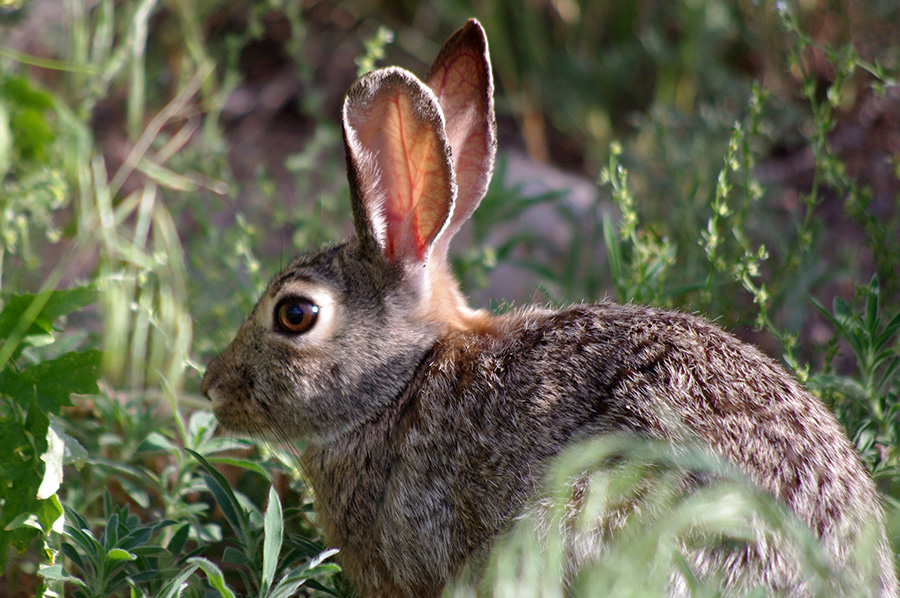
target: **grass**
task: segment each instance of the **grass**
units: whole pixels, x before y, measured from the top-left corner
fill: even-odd
[[[66,2],[66,26],[49,24],[50,58],[0,47],[0,456],[0,586],[8,595],[139,596],[282,596],[300,588],[324,595],[349,595],[315,528],[314,505],[287,452],[264,443],[215,435],[215,423],[198,396],[199,378],[208,359],[223,348],[271,275],[296,251],[340,238],[350,222],[338,127],[329,107],[321,68],[302,59],[321,39],[323,15],[287,2],[257,3],[243,9],[215,0],[194,3],[102,0],[89,10],[80,2]],[[432,4],[377,14],[351,3],[323,21],[360,23],[340,32],[355,42],[356,68],[430,60],[438,42],[472,13],[485,23],[492,44],[501,124],[517,133],[530,153],[597,177],[602,201],[576,215],[558,195],[529,199],[496,180],[472,224],[472,245],[456,248],[458,271],[473,292],[498,262],[510,262],[535,239],[526,233],[497,248],[488,243],[490,228],[538,202],[550,202],[572,229],[571,253],[516,262],[547,280],[543,288],[554,303],[602,297],[701,311],[780,357],[837,414],[883,492],[894,546],[900,545],[900,242],[899,157],[859,162],[838,142],[861,110],[890,110],[885,94],[897,94],[898,42],[883,25],[900,16],[893,2],[874,2],[856,13],[807,3],[618,3],[614,9],[589,2],[515,4],[497,0],[471,8],[464,3]],[[247,47],[275,37],[292,64],[303,97],[281,109],[300,112],[314,132],[278,174],[260,166],[251,177],[235,177],[227,101],[243,82]],[[679,558],[675,549],[649,554],[648,537],[668,546],[691,525],[724,534],[739,533],[744,516],[763,513],[802,543],[803,533],[765,499],[747,495],[728,512],[706,508],[736,494],[733,481],[687,503],[662,502],[670,514],[623,535],[605,564],[579,578],[578,593],[646,591],[658,580],[636,576],[634,563]],[[560,594],[554,539],[540,548],[514,530],[495,554],[483,583],[496,595],[523,595],[522,579],[547,596]],[[577,450],[559,463],[560,479],[615,449],[602,444]],[[0,7],[0,26],[14,30],[40,1]],[[791,156],[808,156],[809,169],[770,177]],[[645,474],[635,470],[606,482],[625,492]],[[638,589],[622,586],[631,578],[651,584]],[[853,258],[840,251],[842,242],[856,247]],[[715,595],[715,588],[696,587],[697,595]],[[620,213],[610,219],[607,197]],[[103,131],[123,136],[118,146]]]

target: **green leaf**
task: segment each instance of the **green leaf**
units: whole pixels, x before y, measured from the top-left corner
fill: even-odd
[[[28,327],[23,331],[25,336],[52,332],[55,321],[60,317],[77,311],[97,301],[101,295],[97,290],[89,288],[76,288],[72,289],[46,291],[37,295],[28,294],[12,295],[0,313],[0,338],[6,338],[32,308],[38,310],[29,323]]]
[[[105,553],[105,549],[95,537],[88,527],[86,520],[77,513],[68,507],[66,513],[67,522],[64,529],[64,536],[68,537],[75,549],[87,558],[95,570],[99,569],[102,565],[102,558]]]
[[[174,452],[178,450],[178,448],[173,442],[157,431],[152,431],[137,448],[137,452]]]
[[[157,595],[157,598],[175,598],[182,595],[184,589],[184,585],[187,580],[199,567],[195,564],[191,564],[184,567],[177,576],[164,586]]]
[[[873,345],[876,351],[880,351],[887,346],[893,337],[900,329],[900,313],[897,313],[885,327],[879,335],[875,339]]]
[[[0,80],[0,95],[9,101],[10,117],[9,126],[13,139],[13,149],[19,159],[28,161],[43,162],[47,159],[48,148],[56,137],[56,132],[45,114],[53,109],[53,98],[47,93],[35,88],[26,77],[6,77]]]
[[[54,521],[53,512],[57,502],[48,506],[36,496],[44,475],[44,466],[40,458],[47,450],[47,437],[50,423],[48,416],[33,403],[29,405],[10,403],[0,395],[0,505],[0,572],[5,568],[10,545],[22,553],[27,549],[32,540],[48,530]]]
[[[843,332],[843,327],[841,323],[837,321],[834,315],[821,303],[813,297],[807,296],[808,299],[813,305],[833,326]]]
[[[250,559],[242,552],[231,546],[227,546],[223,552],[222,561],[228,563],[241,567],[248,567],[251,563]]]
[[[119,548],[113,548],[107,552],[107,558],[112,561],[133,561],[137,559],[136,555],[123,549]]]
[[[190,523],[186,523],[180,527],[173,535],[167,546],[167,549],[171,554],[176,555],[180,554],[184,547],[189,537],[190,527]]]
[[[222,572],[213,562],[201,557],[194,557],[187,560],[192,564],[197,566],[204,571],[210,584],[216,589],[223,598],[235,598],[235,594],[226,583]]]
[[[263,594],[272,585],[277,567],[283,539],[283,515],[280,501],[274,486],[270,486],[268,500],[268,505],[265,513],[264,526],[263,563],[262,582]]]
[[[73,543],[63,542],[61,548],[62,554],[73,562],[77,567],[83,571],[86,571],[85,563],[81,555]]]
[[[101,539],[104,546],[110,546],[115,547],[119,542],[118,531],[119,533],[119,519],[118,512],[113,512],[109,517],[106,523]],[[107,495],[106,500],[111,500]]]
[[[188,425],[188,438],[185,444],[198,450],[204,450],[204,442],[212,438],[218,424],[214,414],[210,411],[202,410],[198,410],[191,415]]]
[[[862,385],[856,380],[852,378],[830,374],[819,374],[811,377],[807,382],[808,389],[817,390],[833,389],[856,401],[864,400],[866,396],[866,392]]]
[[[36,109],[45,110],[52,109],[54,104],[53,97],[45,91],[35,88],[29,79],[25,77],[17,76],[5,78],[0,86],[3,95],[19,106],[28,106]]]
[[[852,309],[850,303],[840,297],[835,297],[833,301],[833,312],[836,319],[842,323],[848,322],[852,317]]]
[[[208,460],[212,463],[216,463],[233,466],[248,470],[259,474],[269,480],[271,477],[270,472],[256,462],[244,459],[228,457],[222,457],[210,456]]]
[[[42,565],[39,569],[38,574],[45,579],[52,581],[72,583],[81,587],[87,587],[83,581],[77,577],[73,576],[66,572],[62,565],[58,564],[54,565]]]
[[[71,465],[80,471],[87,460],[89,455],[87,451],[76,439],[65,433],[65,448],[64,463],[67,465]]]
[[[313,576],[325,574],[333,574],[340,571],[340,567],[333,563],[324,563],[323,561],[337,553],[337,549],[330,549],[321,553],[304,565],[290,569],[279,581],[277,585],[267,594],[265,598],[290,598],[295,595],[297,590]]]
[[[90,394],[99,392],[97,381],[99,377],[102,352],[91,349],[86,351],[67,353],[56,359],[39,363],[18,371],[7,369],[0,372],[0,386],[4,393],[20,401],[24,400],[35,401],[41,410],[49,414],[58,414],[62,406],[71,404],[69,398],[72,393]]]
[[[39,522],[45,533],[50,531],[58,522],[62,522],[60,518],[64,515],[64,510],[59,500],[58,495],[54,495],[45,500],[41,501],[41,507],[37,513]]]

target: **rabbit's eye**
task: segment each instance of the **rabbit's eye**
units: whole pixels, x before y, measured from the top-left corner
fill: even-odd
[[[279,303],[275,311],[275,323],[277,328],[286,333],[293,334],[298,334],[306,332],[312,328],[315,324],[318,316],[319,310],[318,306],[303,299],[297,298],[286,298]]]

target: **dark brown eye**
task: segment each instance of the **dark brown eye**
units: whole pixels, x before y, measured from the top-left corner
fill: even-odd
[[[319,307],[306,300],[295,297],[290,297],[282,300],[275,309],[275,325],[281,331],[290,334],[299,334],[304,333],[311,329],[315,324],[318,316]]]

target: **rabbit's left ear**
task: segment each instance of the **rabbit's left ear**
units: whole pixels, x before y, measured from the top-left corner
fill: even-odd
[[[390,262],[409,268],[423,265],[427,260],[435,240],[448,222],[456,195],[456,187],[442,113],[432,91],[409,72],[394,67],[374,71],[358,80],[346,95],[343,108],[344,137],[354,219],[357,233],[365,250],[374,254],[380,254]]]
[[[446,254],[449,242],[464,222],[470,217],[486,193],[492,173],[496,151],[496,125],[493,98],[493,81],[486,35],[478,20],[471,19],[447,40],[432,65],[426,78],[428,85],[435,93],[445,118],[446,135],[451,148],[458,191],[456,203],[450,222],[438,241],[436,248],[441,255]]]

